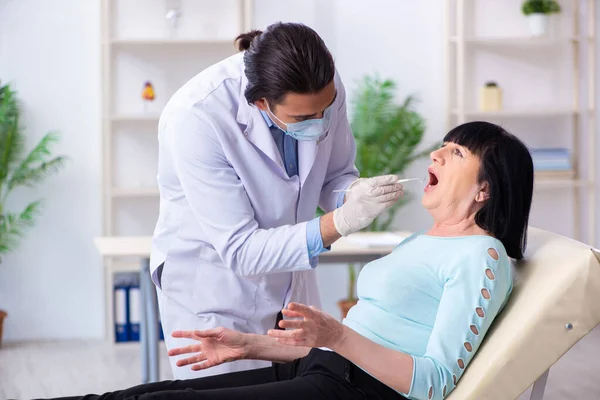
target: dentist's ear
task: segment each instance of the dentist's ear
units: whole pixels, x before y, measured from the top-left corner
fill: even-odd
[[[254,104],[256,107],[263,111],[267,111],[267,103],[265,99],[263,98],[260,99],[255,101]]]
[[[483,202],[489,199],[490,198],[489,187],[489,186],[488,182],[484,182],[482,187],[478,192],[475,197],[475,201],[478,202]]]

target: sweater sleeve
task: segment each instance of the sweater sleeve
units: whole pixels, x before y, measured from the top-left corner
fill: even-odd
[[[444,289],[440,301],[436,319],[427,346],[426,353],[421,357],[413,356],[413,378],[408,396],[412,399],[443,399],[452,391],[476,352],[496,315],[500,312],[512,289],[511,263],[503,248],[495,243],[475,250],[467,259],[463,259],[448,268],[444,278]]]

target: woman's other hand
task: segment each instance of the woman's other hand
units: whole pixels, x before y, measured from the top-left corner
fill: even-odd
[[[281,330],[273,329],[268,331],[268,335],[275,338],[281,344],[297,346],[314,347],[322,347],[333,348],[342,338],[344,333],[343,326],[338,320],[314,307],[310,307],[303,304],[295,303],[290,303],[287,308],[282,310],[283,315],[293,319],[283,320],[279,322],[279,326],[287,330]]]
[[[173,349],[168,352],[168,356],[173,356],[197,353],[188,358],[178,360],[176,364],[179,367],[193,364],[191,369],[196,371],[205,369],[229,362],[243,359],[247,357],[248,353],[248,348],[245,335],[239,332],[220,327],[216,329],[188,331],[176,331],[171,335],[176,338],[186,338],[195,340],[199,343],[183,347]]]

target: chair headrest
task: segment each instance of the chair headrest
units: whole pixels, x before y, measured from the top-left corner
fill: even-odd
[[[600,304],[597,300],[600,294],[600,253],[585,244],[545,230],[530,227],[528,231],[528,243],[524,260],[517,262],[514,267],[515,277],[514,288],[506,307],[496,319],[474,358],[449,398],[465,400],[503,399],[516,398],[530,386],[542,373],[552,365],[578,341],[600,323]]]

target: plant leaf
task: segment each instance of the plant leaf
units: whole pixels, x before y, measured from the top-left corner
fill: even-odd
[[[353,113],[351,124],[356,143],[357,151],[355,164],[362,177],[368,177],[387,174],[395,174],[402,175],[412,162],[429,154],[438,144],[421,151],[415,151],[423,138],[426,128],[425,122],[421,115],[415,111],[414,106],[417,100],[415,96],[409,95],[399,104],[395,104],[394,99],[396,84],[390,80],[383,80],[376,76],[365,76],[359,87],[357,95],[353,103]],[[389,209],[387,213],[376,219],[366,230],[375,231],[389,228],[397,209],[409,201],[410,196],[405,197]]]
[[[4,184],[11,168],[17,163],[22,154],[24,146],[24,136],[19,126],[19,110],[15,96],[15,92],[11,90],[9,85],[0,86],[0,185]]]
[[[29,204],[20,214],[10,213],[0,215],[0,253],[5,253],[14,250],[18,245],[20,240],[23,236],[28,228],[32,227],[35,221],[35,217],[38,215],[41,208],[41,201],[37,201]]]
[[[19,186],[30,186],[42,180],[47,176],[61,167],[66,159],[62,156],[52,157],[49,146],[58,140],[58,136],[54,133],[47,133],[34,148],[23,159],[25,136],[20,125],[20,112],[15,93],[9,86],[0,84],[0,253],[5,253],[16,248],[20,239],[29,227],[33,226],[35,217],[39,212],[41,205],[39,201],[31,203],[20,213],[5,212],[5,201],[12,190]]]
[[[11,190],[19,186],[30,186],[45,179],[49,175],[59,170],[64,164],[66,158],[61,156],[46,160],[51,154],[49,147],[53,143],[58,141],[58,136],[54,133],[47,133],[23,160],[13,173],[8,182],[8,189]]]

